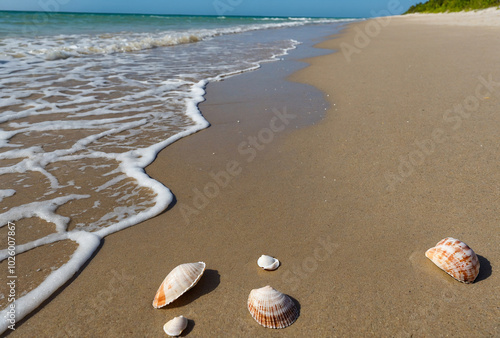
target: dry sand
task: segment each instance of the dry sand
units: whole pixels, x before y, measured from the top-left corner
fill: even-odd
[[[469,26],[496,27],[500,27],[500,7],[491,7],[483,10],[467,11],[448,13],[425,14],[417,13],[403,16],[406,22],[421,23],[433,25]]]
[[[312,126],[294,130],[295,121],[281,125],[272,107],[283,113],[286,104],[289,114],[307,113],[294,111],[294,101],[306,99],[291,93],[288,100],[274,102],[263,94],[243,100],[241,93],[253,93],[256,83],[235,78],[209,86],[207,100],[200,108],[213,127],[169,146],[146,171],[169,186],[177,197],[177,204],[158,217],[105,238],[103,247],[77,278],[23,324],[12,336],[163,336],[162,323],[181,314],[191,319],[187,332],[189,337],[344,336],[499,336],[499,234],[500,209],[499,194],[500,66],[500,30],[481,27],[453,27],[416,24],[406,17],[353,23],[342,35],[319,45],[323,48],[351,50],[350,60],[341,52],[308,60],[312,66],[293,75],[292,80],[312,84],[324,92],[331,105],[323,121]],[[300,302],[301,313],[297,322],[282,331],[262,328],[250,316],[245,305],[250,290],[269,284]],[[448,235],[464,240],[480,255],[481,272],[475,284],[467,285],[453,280],[424,257],[424,251]],[[151,308],[152,296],[167,273],[179,263],[204,260],[208,270],[197,286],[172,305],[159,310]],[[260,271],[255,262],[263,252],[278,257],[283,265],[275,272]],[[241,155],[240,145],[252,135],[270,142]],[[203,198],[194,204],[195,189],[205,189],[213,195],[204,206]],[[227,179],[217,194],[210,171]],[[199,207],[186,223],[181,210]],[[247,114],[258,112],[258,120]]]

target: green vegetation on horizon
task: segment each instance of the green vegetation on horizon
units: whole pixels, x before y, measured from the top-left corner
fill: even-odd
[[[484,9],[489,7],[500,6],[500,0],[429,0],[429,1],[411,6],[405,14],[421,12],[422,13],[430,13],[451,12],[455,12],[480,9]]]

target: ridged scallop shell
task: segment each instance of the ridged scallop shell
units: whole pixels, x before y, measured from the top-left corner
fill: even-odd
[[[187,326],[188,325],[188,321],[185,317],[181,316],[173,318],[164,325],[163,328],[166,334],[170,336],[175,336],[173,337],[179,336],[182,332]]]
[[[258,259],[257,263],[259,266],[265,270],[275,270],[279,267],[280,263],[279,260],[273,257],[267,255],[263,255]]]
[[[269,286],[264,287],[259,289],[255,289],[250,292],[247,305],[251,315],[258,323],[265,327],[272,328],[284,328],[294,323],[299,315],[299,311],[292,299],[288,296],[276,290]]]
[[[479,272],[480,264],[476,255],[472,249],[466,244],[455,238],[447,237],[436,244],[436,246],[426,251],[425,255],[428,258],[440,268],[457,280],[466,283],[473,283]]]
[[[155,296],[153,303],[153,307],[160,308],[171,303],[191,288],[197,284],[205,269],[206,264],[203,262],[199,262],[195,263],[190,263],[182,264],[173,269],[166,277],[160,286]]]

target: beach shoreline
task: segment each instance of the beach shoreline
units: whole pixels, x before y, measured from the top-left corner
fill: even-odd
[[[372,32],[376,19],[349,25],[342,33],[317,46],[338,52],[305,60],[311,65],[288,78],[320,89],[321,94],[275,97],[251,92],[262,73],[255,72],[208,85],[206,99],[199,108],[213,126],[173,144],[162,151],[146,171],[152,177],[167,185],[176,197],[176,203],[159,216],[109,236],[83,271],[10,335],[65,336],[128,335],[163,336],[162,325],[168,320],[181,314],[191,320],[186,334],[193,337],[216,336],[429,336],[453,335],[498,336],[498,277],[493,268],[500,259],[498,240],[497,168],[495,158],[498,148],[500,77],[497,58],[500,48],[498,29],[435,26],[410,22],[404,17],[387,18]],[[249,315],[245,302],[251,290],[268,284],[294,298],[300,305],[300,318],[290,327],[279,331],[262,328]],[[480,257],[481,269],[477,282],[469,286],[453,280],[426,259],[423,252],[447,236],[457,237],[471,246]],[[170,306],[156,311],[151,305],[155,291],[167,273],[178,264],[205,260],[208,268],[198,285]],[[261,254],[275,255],[283,264],[274,272],[262,271],[255,263]],[[296,112],[294,102],[309,99],[313,117],[309,118],[308,111]],[[249,93],[249,101],[238,102],[236,93]],[[259,118],[244,113],[255,111]]]

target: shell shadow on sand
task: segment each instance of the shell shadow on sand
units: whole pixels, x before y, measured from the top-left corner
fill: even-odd
[[[220,283],[220,276],[217,270],[206,269],[203,275],[195,286],[173,302],[169,304],[164,307],[166,309],[170,309],[182,307],[191,303],[192,302],[216,289]],[[188,322],[188,326],[187,329],[189,333],[189,329],[192,323]]]
[[[478,258],[480,265],[480,269],[479,273],[474,282],[476,282],[474,283],[480,282],[488,278],[492,275],[492,267],[490,263],[484,256],[478,255],[476,254]]]
[[[300,317],[301,309],[301,306],[298,300],[293,297],[289,295],[287,295],[294,303],[296,307],[298,312],[298,316],[297,321]]]
[[[189,319],[188,320],[188,324],[186,328],[186,329],[183,330],[180,336],[180,337],[184,337],[188,335],[194,328],[195,324],[193,320]]]

